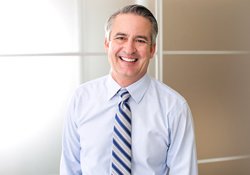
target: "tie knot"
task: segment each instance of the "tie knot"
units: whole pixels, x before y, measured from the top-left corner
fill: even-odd
[[[122,101],[127,102],[130,97],[130,94],[129,93],[126,89],[122,88],[124,89],[120,89],[118,93],[119,93],[119,94],[122,99]]]

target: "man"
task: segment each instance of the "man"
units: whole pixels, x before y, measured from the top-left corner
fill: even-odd
[[[139,5],[130,5],[123,8],[111,16],[107,22],[106,27],[105,47],[111,67],[111,71],[109,75],[83,84],[78,88],[73,98],[66,118],[63,139],[60,174],[63,175],[117,175],[129,174],[138,175],[197,175],[197,169],[195,143],[191,112],[185,99],[166,85],[154,79],[147,75],[147,69],[150,61],[155,53],[156,43],[156,38],[158,30],[157,23],[154,17],[150,11],[144,7]]]

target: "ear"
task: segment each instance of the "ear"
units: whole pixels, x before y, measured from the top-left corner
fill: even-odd
[[[152,59],[155,53],[156,48],[156,44],[153,44],[150,49],[150,55]]]
[[[110,42],[105,36],[104,47],[106,51],[108,51],[110,43]]]

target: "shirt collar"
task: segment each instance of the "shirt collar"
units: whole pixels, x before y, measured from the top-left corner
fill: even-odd
[[[149,86],[150,82],[150,78],[146,73],[143,77],[136,82],[132,84],[127,87],[126,88],[130,94],[133,99],[134,99],[136,103],[140,103],[146,91]],[[108,100],[112,99],[117,93],[120,89],[121,88],[117,82],[113,79],[111,75],[109,75],[107,80],[108,94]]]
[[[136,82],[132,84],[125,88],[129,91],[129,92],[131,96],[135,101],[136,103],[140,103],[140,102],[145,94],[145,93],[148,88],[150,84],[150,78],[146,73],[143,77]]]
[[[107,93],[108,100],[112,99],[117,93],[120,89],[121,88],[118,83],[114,80],[110,74],[109,75],[107,81],[107,91],[108,95]]]

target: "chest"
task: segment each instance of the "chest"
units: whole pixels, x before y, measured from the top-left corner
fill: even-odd
[[[167,153],[169,142],[168,132],[167,119],[163,112],[159,109],[155,108],[151,109],[147,106],[143,105],[135,105],[130,105],[132,113],[132,147],[133,161],[137,166],[141,166],[141,168],[149,168],[153,166],[162,166],[166,161]],[[79,122],[79,126],[78,130],[80,138],[81,148],[81,156],[85,163],[84,167],[85,166],[91,167],[93,168],[97,166],[103,165],[103,169],[107,169],[110,163],[111,154],[112,146],[112,138],[114,122],[114,118],[117,108],[115,103],[107,103],[100,105],[96,104],[93,109],[82,113],[82,118]]]

